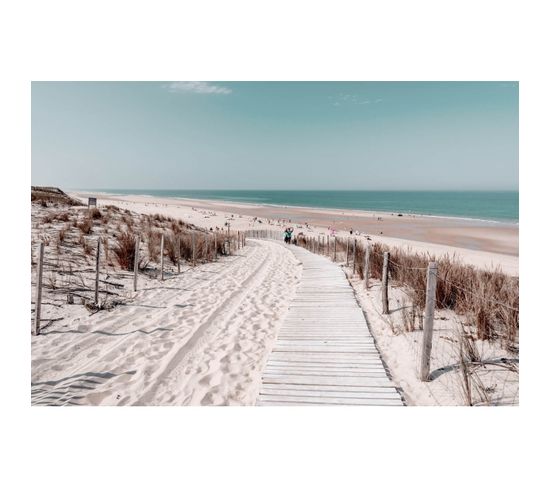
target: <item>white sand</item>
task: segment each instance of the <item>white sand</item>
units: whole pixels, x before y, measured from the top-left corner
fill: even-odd
[[[131,292],[132,274],[125,271],[107,278],[124,286],[124,304],[92,314],[81,304],[68,305],[58,300],[51,289],[44,290],[43,327],[50,319],[62,317],[45,328],[40,336],[32,337],[32,404],[142,405],[249,405],[254,403],[259,386],[261,371],[294,292],[301,269],[292,253],[277,244],[250,240],[248,245],[231,256],[193,268],[185,266],[179,275],[169,265],[165,282],[140,275],[138,293]],[[46,260],[53,261],[55,254],[53,245],[46,246]],[[52,234],[56,229],[46,230],[42,224],[33,234]],[[84,280],[89,280],[93,273],[83,270]],[[46,272],[45,281],[51,277]]]

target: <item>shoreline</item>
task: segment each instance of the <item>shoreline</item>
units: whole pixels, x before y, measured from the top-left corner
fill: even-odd
[[[349,236],[349,229],[354,228],[354,236],[364,239],[368,235],[373,242],[379,242],[398,247],[406,247],[419,252],[426,252],[436,256],[447,254],[459,256],[465,263],[482,268],[492,269],[500,267],[505,273],[517,275],[519,271],[519,224],[489,223],[477,220],[405,214],[401,217],[387,212],[369,212],[362,210],[328,209],[313,207],[270,206],[254,203],[234,203],[229,201],[193,199],[182,197],[154,197],[142,195],[122,195],[103,192],[69,192],[73,196],[84,199],[90,196],[98,196],[98,204],[114,204],[143,213],[163,213],[170,216],[187,220],[200,227],[223,226],[228,222],[233,230],[286,227],[290,223],[297,231],[310,235],[328,235],[327,227],[333,227],[339,237]]]
[[[204,198],[197,198],[180,196],[168,195],[163,196],[144,193],[114,193],[103,190],[99,191],[89,190],[77,190],[68,190],[70,194],[103,195],[118,197],[140,197],[158,199],[170,199],[195,202],[198,201],[213,203],[219,202],[234,205],[252,205],[261,207],[286,208],[308,210],[312,211],[319,210],[346,212],[354,212],[377,213],[389,216],[401,213],[403,216],[454,220],[472,222],[479,222],[485,224],[491,224],[507,226],[519,226],[519,219],[507,219],[499,220],[465,216],[416,213],[406,210],[384,210],[352,208],[332,207],[319,207],[299,205],[270,203],[263,203],[255,201],[246,201],[226,199]]]

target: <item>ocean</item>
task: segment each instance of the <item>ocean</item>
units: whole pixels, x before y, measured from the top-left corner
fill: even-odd
[[[154,190],[132,189],[86,189],[85,191],[98,191],[114,194],[126,195],[130,194],[166,197],[220,200],[268,205],[298,206],[381,211],[399,213],[409,213],[447,217],[457,217],[491,221],[514,223],[519,223],[519,192],[515,191],[339,191],[251,190]]]

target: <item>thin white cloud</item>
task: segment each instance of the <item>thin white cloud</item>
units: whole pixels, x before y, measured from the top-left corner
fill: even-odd
[[[329,96],[329,101],[330,99],[333,106],[352,105],[365,105],[374,104],[382,102],[382,98],[373,99],[375,100],[360,97],[356,95],[340,93],[336,96]]]
[[[226,95],[232,93],[231,89],[227,87],[213,84],[209,82],[201,81],[177,81],[164,86],[172,93],[185,93],[208,94],[221,94]]]

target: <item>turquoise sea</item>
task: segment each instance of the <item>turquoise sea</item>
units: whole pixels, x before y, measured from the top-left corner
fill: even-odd
[[[98,191],[114,194],[126,195],[130,194],[163,197],[206,199],[274,205],[368,210],[452,217],[457,217],[504,222],[519,222],[519,192],[515,191],[314,191],[258,190],[155,190],[133,189],[86,189],[86,191]]]

